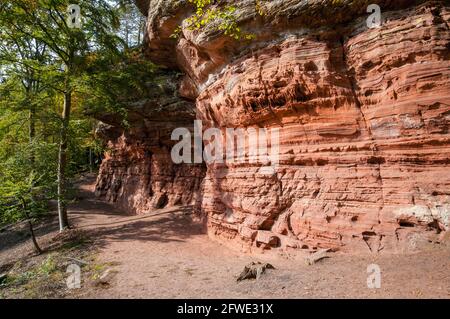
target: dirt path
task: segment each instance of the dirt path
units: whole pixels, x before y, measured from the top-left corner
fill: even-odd
[[[77,208],[79,212],[71,212],[71,216],[76,215],[80,227],[91,230],[92,234],[100,248],[100,260],[116,265],[114,269],[117,273],[110,288],[90,290],[84,296],[98,298],[108,297],[133,298],[268,298],[355,297],[370,298],[375,297],[450,298],[450,250],[447,246],[420,253],[407,255],[357,256],[337,255],[308,267],[304,262],[284,259],[270,261],[277,269],[270,272],[257,281],[236,282],[236,277],[247,263],[251,261],[265,260],[263,255],[257,258],[237,253],[211,240],[203,233],[200,225],[193,223],[187,215],[189,208],[183,208],[160,210],[141,216],[126,216],[117,212],[109,205],[96,201],[89,193],[89,185],[85,185],[84,199]],[[382,289],[367,289],[367,266],[373,263],[379,264],[382,272]]]
[[[353,256],[337,254],[309,267],[303,261],[282,259],[269,260],[277,269],[270,271],[259,280],[236,282],[236,277],[250,261],[267,261],[265,256],[254,257],[237,253],[209,239],[202,231],[202,227],[192,222],[189,216],[189,208],[179,208],[160,210],[142,216],[127,216],[112,206],[94,198],[92,180],[81,185],[81,200],[70,208],[70,219],[93,240],[98,252],[96,259],[103,264],[108,264],[114,274],[108,287],[96,287],[86,283],[75,296],[83,298],[351,298],[450,298],[450,246],[440,245],[427,251],[409,255]],[[367,289],[367,265],[377,263],[382,271],[381,289]],[[0,261],[6,250],[1,248]]]

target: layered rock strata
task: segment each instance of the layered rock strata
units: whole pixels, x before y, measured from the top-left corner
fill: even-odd
[[[131,213],[143,213],[168,206],[179,205],[193,205],[200,208],[201,195],[200,190],[205,173],[205,165],[194,165],[174,164],[171,159],[171,149],[174,143],[171,139],[171,132],[178,127],[192,127],[195,116],[195,105],[191,102],[180,99],[177,92],[177,77],[173,74],[167,74],[160,85],[153,85],[149,88],[148,97],[128,105],[127,126],[122,124],[122,120],[118,115],[104,114],[97,114],[96,117],[102,121],[96,132],[107,142],[107,151],[99,172],[96,188],[96,195],[116,204]]]
[[[185,24],[180,39],[172,39],[173,31],[190,12],[186,1],[151,0],[138,3],[148,17],[146,53],[153,61],[186,73],[179,85],[179,96],[195,103],[196,118],[202,120],[203,128],[278,128],[280,132],[280,161],[274,174],[261,174],[260,164],[251,164],[248,158],[241,163],[209,164],[204,179],[200,166],[182,165],[178,172],[165,156],[155,158],[159,172],[151,182],[158,189],[157,194],[169,193],[169,204],[191,202],[191,193],[197,194],[210,236],[223,242],[248,251],[254,249],[304,249],[331,248],[336,250],[377,252],[398,250],[421,241],[434,240],[449,230],[450,195],[450,5],[445,1],[375,1],[382,9],[382,26],[370,30],[366,25],[366,1],[306,1],[294,0],[261,2],[263,15],[256,14],[253,1],[235,1],[241,26],[257,36],[250,42],[232,40],[211,27],[191,32]],[[113,144],[119,154],[105,160],[99,177],[98,192],[139,213],[161,200],[148,190],[149,179],[144,177],[154,166],[134,144],[143,141],[138,135],[128,139],[123,136]],[[167,132],[146,130],[149,136],[170,137],[169,128],[179,125],[163,113],[161,117]],[[182,176],[186,178],[166,183],[167,176]],[[122,181],[118,191],[110,191],[115,181]],[[160,187],[161,180],[172,189]],[[185,191],[190,195],[178,202]],[[132,167],[123,164],[132,158]],[[151,148],[156,155],[160,148]]]

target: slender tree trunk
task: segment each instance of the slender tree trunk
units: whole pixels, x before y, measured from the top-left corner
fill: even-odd
[[[67,186],[66,175],[67,157],[68,135],[69,123],[70,119],[71,103],[71,91],[67,84],[66,89],[64,95],[64,104],[62,116],[62,123],[60,141],[58,164],[58,211],[60,231],[61,232],[70,227],[69,226],[67,212]]]
[[[29,142],[31,147],[30,152],[30,163],[33,170],[34,170],[35,162],[35,154],[33,144],[35,138],[36,132],[35,125],[36,119],[36,110],[35,106],[30,99],[28,99],[28,103],[30,103],[29,116]]]
[[[143,43],[145,38],[146,30],[146,19],[143,17],[141,17],[140,20],[140,31],[139,36],[140,34],[139,44]]]
[[[140,16],[139,21],[138,30],[138,34],[137,45],[139,46],[141,43],[141,33],[143,30],[142,18]]]
[[[33,144],[35,136],[35,115],[36,111],[35,106],[32,102],[31,99],[32,84],[27,88],[26,97],[26,101],[29,106],[29,134],[30,154],[29,161],[30,159],[31,168],[34,172],[35,164],[35,154]],[[30,233],[31,239],[37,253],[41,255],[42,251],[37,241],[34,231],[33,225],[30,217],[28,213],[28,208],[25,199],[21,196],[22,206],[23,212],[27,221]]]
[[[90,173],[92,173],[94,169],[94,155],[95,157],[94,151],[92,145],[89,149],[89,157]],[[91,133],[92,135],[92,139],[95,140],[95,128],[96,126],[94,121],[92,121],[92,126],[91,124],[92,129]]]
[[[126,47],[128,48],[130,47],[129,34],[129,21],[128,16],[126,16],[125,25],[125,37]]]
[[[23,197],[21,198],[23,211],[28,223],[30,233],[33,244],[38,254],[42,254],[42,250],[39,245],[36,238],[30,216],[29,216],[25,199]]]
[[[34,231],[33,226],[31,221],[32,220],[28,218],[29,231],[30,231],[31,236],[33,244],[38,254],[42,254],[42,250],[37,242],[37,240]]]
[[[93,171],[93,154],[91,146],[89,149],[89,170],[91,174]]]

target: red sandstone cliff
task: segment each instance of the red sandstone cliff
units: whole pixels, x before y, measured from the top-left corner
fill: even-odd
[[[258,36],[250,43],[232,40],[210,29],[194,32],[185,28],[177,41],[169,36],[189,13],[187,1],[144,0],[137,3],[149,18],[145,49],[147,56],[156,63],[184,72],[185,76],[178,84],[178,93],[164,91],[140,110],[131,131],[110,127],[105,136],[114,152],[103,162],[97,185],[98,194],[135,212],[143,212],[154,207],[181,204],[198,204],[206,217],[209,235],[223,242],[248,249],[312,249],[323,247],[344,250],[392,251],[441,236],[449,229],[450,197],[450,7],[447,1],[432,1],[416,5],[414,1],[372,1],[381,5],[383,16],[382,28],[370,29],[366,27],[366,1],[320,1],[264,1],[264,16],[255,15],[254,1],[235,1],[242,26]],[[170,160],[170,133],[173,128],[192,125],[194,117],[202,120],[204,127],[276,127],[280,129],[280,165],[274,175],[259,174],[259,165],[244,164],[202,165],[172,164]]]
[[[97,130],[97,134],[105,140],[109,149],[102,163],[96,185],[96,195],[114,203],[132,213],[144,213],[153,209],[173,205],[193,205],[200,206],[200,187],[205,174],[205,165],[176,165],[171,161],[170,151],[174,143],[170,138],[172,130],[178,127],[191,127],[195,117],[195,107],[194,103],[180,99],[177,92],[177,75],[169,73],[163,76],[161,85],[151,87],[147,93],[148,97],[129,105],[127,121],[131,124],[129,128],[122,127],[120,119],[116,116],[108,114],[99,114],[95,116],[103,122]]]

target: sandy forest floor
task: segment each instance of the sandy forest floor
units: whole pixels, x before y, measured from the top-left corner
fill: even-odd
[[[403,255],[365,255],[353,256],[335,253],[330,257],[310,266],[301,261],[282,258],[269,260],[264,256],[248,256],[233,251],[209,239],[203,232],[201,226],[191,221],[188,208],[165,209],[139,216],[126,215],[108,204],[93,198],[93,177],[80,184],[79,202],[71,205],[70,218],[77,230],[60,236],[57,231],[57,221],[54,216],[47,219],[38,226],[38,240],[47,251],[44,255],[35,257],[25,228],[19,225],[0,232],[0,274],[6,274],[9,279],[0,284],[0,298],[62,298],[274,298],[450,298],[450,245],[440,244],[418,253]],[[277,269],[269,271],[258,280],[235,281],[244,266],[252,261],[269,261]],[[66,266],[74,261],[82,266],[82,281],[80,289],[68,290],[66,284]],[[367,266],[373,263],[379,264],[382,272],[381,289],[371,289],[367,287]],[[99,281],[103,274],[106,278]]]

